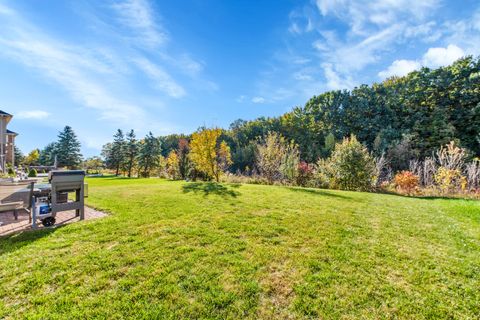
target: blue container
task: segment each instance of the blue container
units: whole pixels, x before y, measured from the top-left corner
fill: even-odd
[[[49,205],[47,204],[40,204],[38,208],[39,215],[45,215],[50,213],[51,211],[51,209]]]

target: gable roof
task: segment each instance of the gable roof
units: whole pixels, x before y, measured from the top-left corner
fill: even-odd
[[[15,136],[19,134],[17,133],[7,129],[6,132],[7,136],[8,134],[12,135],[16,135]]]

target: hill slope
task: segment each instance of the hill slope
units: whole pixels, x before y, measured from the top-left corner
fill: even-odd
[[[154,179],[132,179],[98,178],[89,180],[90,192],[89,204],[112,213],[109,217],[99,220],[82,222],[55,229],[11,236],[0,240],[0,318],[64,318],[68,317],[209,318],[360,318],[473,318],[480,314],[480,266],[480,202],[464,200],[418,199],[387,195],[254,185],[225,185],[173,182]]]

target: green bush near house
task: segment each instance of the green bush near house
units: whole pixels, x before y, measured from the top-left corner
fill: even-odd
[[[10,176],[14,176],[15,174],[15,172],[12,167],[9,167],[7,171],[8,175]]]
[[[35,169],[30,169],[28,173],[28,177],[37,177],[37,170]]]

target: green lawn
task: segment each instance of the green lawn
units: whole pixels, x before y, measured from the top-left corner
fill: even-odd
[[[0,238],[0,318],[82,319],[93,318],[218,318],[283,319],[288,318],[355,319],[359,318],[460,319],[478,319],[480,312],[480,202],[463,200],[419,199],[387,195],[255,185],[224,185],[176,182],[154,179],[135,179],[89,178],[89,205],[112,213],[106,218],[72,224],[64,227]]]

